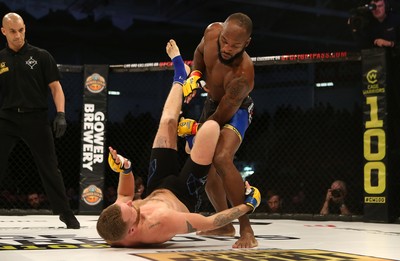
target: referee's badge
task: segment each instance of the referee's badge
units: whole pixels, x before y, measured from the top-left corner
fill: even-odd
[[[37,61],[30,56],[30,57],[25,63],[32,69],[34,69],[34,66],[37,65]]]
[[[2,74],[9,71],[9,68],[7,67],[5,62],[1,62],[0,65],[0,74]]]

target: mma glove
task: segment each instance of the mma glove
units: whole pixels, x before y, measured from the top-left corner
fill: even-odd
[[[196,70],[195,70],[191,72],[189,76],[183,84],[183,89],[182,87],[184,97],[186,97],[192,93],[195,90],[203,87],[201,82],[202,78],[202,74],[200,71]]]
[[[67,125],[64,112],[57,112],[56,116],[53,123],[53,130],[55,133],[55,137],[58,138],[64,135],[65,131],[66,131]]]
[[[127,159],[122,156],[118,154],[117,155],[120,161],[121,162],[117,163],[116,162],[111,153],[109,153],[108,162],[110,167],[113,171],[118,173],[129,174],[132,170],[132,165],[129,159]],[[128,161],[128,166],[126,169],[124,163],[126,162],[124,161]]]
[[[177,130],[179,138],[180,137],[185,137],[191,135],[196,135],[198,128],[200,124],[195,121],[196,120],[190,119],[186,119],[183,117],[181,117],[178,126],[178,130]]]
[[[252,210],[248,213],[252,213],[259,205],[261,200],[261,195],[259,191],[256,187],[252,186],[248,189],[246,189],[245,194],[245,201],[244,203],[252,208]]]

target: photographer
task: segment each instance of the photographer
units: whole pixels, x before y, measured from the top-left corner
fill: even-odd
[[[352,31],[353,36],[359,48],[363,49],[377,47],[386,47],[398,49],[398,45],[400,42],[400,17],[398,13],[394,12],[390,6],[389,0],[372,0],[366,5],[355,8],[349,12],[352,14],[348,21],[348,23]]]
[[[330,188],[327,191],[325,201],[320,212],[321,215],[336,214],[347,215],[351,215],[351,213],[345,201],[347,194],[347,188],[345,182],[340,180],[337,180],[332,183]]]

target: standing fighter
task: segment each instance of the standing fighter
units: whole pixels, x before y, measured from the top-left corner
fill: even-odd
[[[48,198],[55,214],[59,214],[62,222],[66,223],[67,228],[79,229],[80,225],[70,207],[61,173],[58,169],[58,165],[52,131],[48,119],[48,87],[50,89],[57,112],[54,122],[54,131],[57,138],[63,135],[67,126],[65,118],[65,99],[62,87],[59,81],[60,77],[57,66],[51,54],[45,50],[32,46],[25,41],[25,25],[21,16],[15,13],[8,13],[3,17],[1,30],[7,41],[7,45],[0,53],[0,142],[1,146],[0,153],[0,179],[4,176],[7,165],[8,157],[13,148],[19,140],[23,140],[31,150]]]
[[[214,22],[207,27],[201,40],[194,53],[192,72],[184,85],[185,102],[189,103],[195,95],[201,79],[204,78],[206,82],[204,88],[208,93],[199,122],[199,124],[190,119],[182,119],[179,124],[178,135],[185,136],[190,144],[193,140],[191,135],[195,135],[200,124],[207,120],[216,120],[222,129],[213,161],[213,166],[210,171],[205,188],[208,196],[216,211],[221,211],[228,208],[226,196],[233,206],[237,206],[243,202],[244,196],[240,189],[243,183],[242,177],[232,161],[244,137],[245,132],[251,121],[253,102],[249,95],[254,86],[254,68],[252,60],[245,50],[251,41],[252,21],[248,16],[242,13],[234,13],[223,22]],[[248,217],[243,215],[239,220],[240,224],[240,239],[232,246],[236,248],[252,248],[258,245]],[[230,224],[220,229],[213,231],[202,231],[201,235],[218,235],[235,236],[235,230],[234,225]]]

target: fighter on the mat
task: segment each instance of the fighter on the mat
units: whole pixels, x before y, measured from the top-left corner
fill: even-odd
[[[148,196],[141,200],[132,201],[134,194],[134,176],[131,170],[131,162],[120,155],[111,146],[108,160],[111,168],[119,173],[118,196],[116,202],[102,211],[97,223],[97,230],[99,234],[105,241],[113,246],[132,247],[145,244],[154,244],[166,242],[176,235],[213,229],[223,226],[252,211],[260,204],[260,194],[257,188],[251,186],[246,182],[243,188],[243,192],[246,196],[243,204],[231,208],[207,217],[197,213],[192,213],[195,209],[199,189],[204,183],[213,158],[220,131],[218,123],[212,120],[206,121],[196,135],[196,141],[186,162],[181,171],[179,169],[177,150],[177,126],[182,103],[182,85],[187,76],[188,67],[184,63],[180,55],[179,49],[173,39],[167,43],[166,50],[173,63],[175,71],[173,84],[164,106],[157,133],[152,148],[146,192]]]

